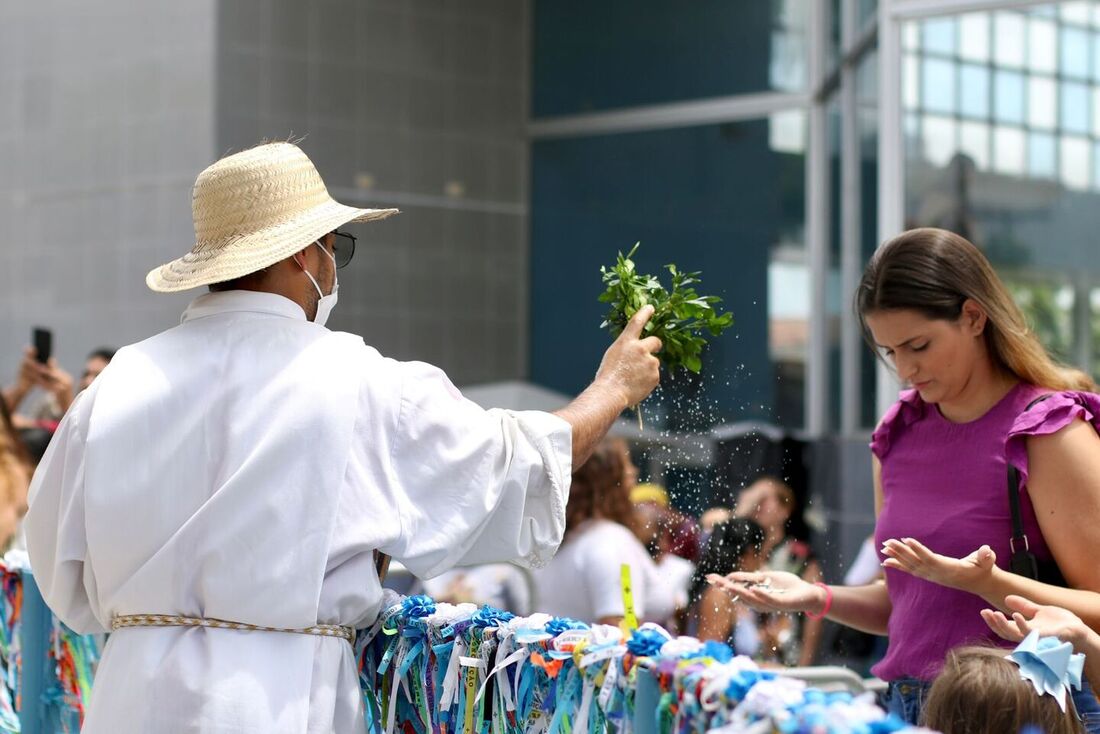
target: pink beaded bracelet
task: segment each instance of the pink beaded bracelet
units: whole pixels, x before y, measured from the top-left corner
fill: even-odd
[[[815,620],[823,619],[829,612],[831,608],[833,599],[833,594],[831,588],[827,585],[821,582],[815,582],[815,585],[824,589],[826,593],[826,598],[825,603],[821,612],[816,614],[806,610],[805,615],[809,618]]]

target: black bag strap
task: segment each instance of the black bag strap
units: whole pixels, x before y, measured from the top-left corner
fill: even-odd
[[[1012,535],[1010,539],[1010,548],[1012,553],[1016,553],[1015,541],[1022,541],[1024,551],[1029,551],[1029,546],[1026,534],[1024,530],[1020,508],[1019,488],[1019,471],[1008,462],[1006,457],[1007,471],[1007,485],[1011,515],[1012,529]],[[1047,394],[1038,397],[1029,403],[1024,410],[1025,413],[1037,404],[1050,398],[1053,394]]]

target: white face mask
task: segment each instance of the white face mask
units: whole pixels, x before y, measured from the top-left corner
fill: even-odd
[[[319,296],[316,313],[313,322],[319,325],[325,325],[329,316],[336,304],[338,299],[338,279],[336,271],[336,260],[334,255],[330,254],[319,241],[314,242],[326,255],[332,259],[334,270],[334,282],[332,290],[327,296],[323,294],[317,282],[311,274],[303,266],[303,270],[317,291]]]

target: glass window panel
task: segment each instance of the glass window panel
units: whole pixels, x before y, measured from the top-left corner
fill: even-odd
[[[1100,138],[1100,87],[1091,87],[1092,101],[1092,132],[1093,136]]]
[[[956,134],[957,122],[952,118],[929,115],[924,117],[922,128],[922,147],[925,159],[936,166],[943,166],[947,164],[957,151]]]
[[[1006,286],[1040,340],[1056,359],[1066,361],[1072,357],[1074,295],[1072,287],[1065,283],[1065,276],[1033,273],[1018,267],[1010,267],[1002,276]]]
[[[904,77],[903,102],[905,109],[914,110],[918,108],[920,103],[919,70],[918,61],[918,57],[914,55],[906,55],[903,61],[903,73]]]
[[[1022,67],[1025,59],[1025,29],[1023,17],[1019,14],[1007,12],[999,12],[994,15],[993,51],[996,64],[1000,66],[1017,67]]]
[[[1091,147],[1089,140],[1085,138],[1063,137],[1060,142],[1061,146],[1060,168],[1061,179],[1067,187],[1078,189],[1084,189],[1089,187],[1091,180],[1091,163],[1090,159]]]
[[[1078,1],[1072,2],[1063,2],[1060,6],[1060,13],[1062,20],[1069,22],[1085,25],[1091,23],[1090,3]]]
[[[917,158],[921,156],[920,127],[919,117],[914,114],[906,114],[904,120],[903,127],[904,145],[907,158]]]
[[[994,108],[994,118],[996,122],[1005,123],[1022,124],[1024,120],[1024,77],[1019,73],[1007,71],[998,71],[995,75]]]
[[[903,46],[904,50],[918,50],[920,45],[920,28],[917,22],[909,22],[904,24],[902,32]]]
[[[922,25],[922,45],[924,53],[935,53],[954,56],[956,48],[956,39],[955,35],[956,23],[953,17],[936,18],[925,21]]]
[[[956,108],[955,64],[951,62],[933,58],[925,58],[922,63],[921,96],[922,107],[928,111],[947,113],[954,113]]]
[[[990,42],[989,37],[990,15],[986,13],[973,13],[959,17],[959,36],[965,41],[960,44],[959,54],[965,59],[981,62],[987,62],[990,57]]]
[[[878,9],[878,0],[859,0],[858,13],[860,27],[864,27],[870,23],[874,18]]]
[[[1056,84],[1054,79],[1042,77],[1030,77],[1028,93],[1028,124],[1033,127],[1044,129],[1053,129],[1057,123],[1057,107]]]
[[[830,0],[829,5],[830,31],[828,35],[828,59],[827,68],[831,71],[836,68],[839,60],[842,49],[840,48],[841,42],[841,0]]]
[[[1057,33],[1055,24],[1049,20],[1032,18],[1029,25],[1028,53],[1029,67],[1034,71],[1052,73],[1057,72]]]
[[[1060,86],[1061,108],[1061,127],[1067,131],[1086,134],[1089,132],[1089,112],[1090,102],[1089,87],[1083,84],[1065,82]]]
[[[1061,32],[1061,71],[1063,75],[1080,78],[1088,77],[1090,68],[1089,61],[1089,35],[1085,30],[1073,27],[1062,27]]]
[[[1094,81],[1100,81],[1100,32],[1092,32],[1092,40],[1094,51],[1092,58],[1093,62],[1093,72],[1092,77]]]
[[[598,9],[579,2],[539,2],[532,11],[532,114],[534,118],[747,93],[805,89],[807,0],[755,0],[751,2],[700,3],[672,3],[655,0],[639,0],[633,3],[600,3]],[[586,22],[578,23],[578,13],[583,13]]]
[[[988,118],[989,114],[990,73],[988,67],[968,64],[962,64],[960,68],[960,107],[963,115],[971,117]]]
[[[980,119],[970,116],[972,78],[961,70],[957,81],[960,122],[955,134],[960,155],[938,170],[925,161],[927,147],[941,162],[946,155],[935,150],[934,141],[948,137],[946,123],[912,138],[906,120],[905,225],[949,227],[969,237],[984,251],[1006,282],[1030,284],[1026,309],[1036,322],[1043,320],[1047,327],[1035,329],[1047,347],[1100,371],[1100,263],[1095,242],[1087,234],[1096,230],[1096,213],[1100,211],[1100,25],[1083,25],[1085,5],[1048,2],[1040,6],[1004,2],[1002,10],[992,11],[989,37],[990,73],[1027,70],[1022,94],[1027,125],[996,124],[990,129],[989,166],[997,175],[981,174],[983,133]],[[1076,293],[1092,295],[1092,331],[1088,346],[1077,342],[1089,333],[1073,326],[1073,300],[1064,288],[1068,272],[1086,279]],[[991,78],[991,116],[1016,117],[1019,108],[1017,84]],[[957,39],[960,67],[973,51],[968,23],[980,28],[982,15],[972,13],[973,22],[959,17]],[[1087,3],[1089,22],[1100,22],[1100,0]],[[1050,36],[1051,22],[1055,30],[1056,71],[1051,72]],[[1062,123],[1063,91],[1065,84],[1074,84],[1065,95],[1068,119]],[[1020,39],[1013,16],[1022,18],[1026,31]],[[1066,34],[1068,44],[1063,48],[1063,27],[1073,32]],[[1091,83],[1083,100],[1081,93],[1086,81]],[[972,161],[978,175],[967,175]],[[959,2],[959,6],[975,6],[979,3]],[[1026,64],[1018,65],[1021,49]],[[954,2],[930,3],[947,7]],[[1017,179],[1006,185],[1008,175]]]
[[[805,152],[806,122],[806,116],[802,110],[793,110],[774,114],[769,117],[769,142],[771,150],[779,152],[800,154]]]
[[[1028,139],[1028,172],[1030,176],[1040,178],[1055,178],[1057,171],[1056,163],[1057,159],[1057,149],[1054,135],[1043,133],[1032,133]]]
[[[990,129],[988,124],[979,122],[961,122],[959,130],[959,151],[971,158],[979,169],[986,170],[990,165]]]
[[[863,159],[873,160],[877,158],[878,126],[878,119],[877,110],[872,108],[863,108],[858,111],[860,139],[860,149]],[[906,137],[910,136],[908,115],[903,127]],[[872,212],[865,212],[866,215]]]
[[[1093,147],[1093,157],[1092,161],[1093,165],[1093,187],[1100,190],[1100,142],[1096,142]]]
[[[772,35],[772,51],[769,70],[770,88],[785,91],[799,91],[805,87],[806,79],[806,53],[805,34],[800,29],[792,31],[775,31]]]
[[[1024,171],[1024,153],[1025,141],[1023,132],[1020,128],[1002,127],[996,127],[994,131],[993,144],[993,167],[997,172],[1012,175],[1022,175]]]
[[[878,56],[877,48],[869,51],[859,65],[856,71],[856,78],[857,100],[860,104],[876,104],[878,97]],[[917,84],[914,76],[912,87],[916,90]],[[913,68],[915,73],[917,67],[914,60]]]

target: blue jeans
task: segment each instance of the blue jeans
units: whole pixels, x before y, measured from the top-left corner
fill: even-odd
[[[918,725],[920,718],[924,701],[932,683],[912,678],[903,678],[889,682],[884,705],[887,711],[911,725]]]
[[[1079,691],[1073,691],[1073,701],[1087,734],[1100,734],[1100,705],[1088,681],[1083,681],[1083,689]]]
[[[888,711],[910,724],[915,725],[919,724],[922,710],[931,683],[911,678],[903,678],[889,683],[884,706]],[[1084,686],[1081,691],[1073,691],[1073,701],[1087,734],[1100,734],[1100,705],[1087,680],[1083,682]]]

